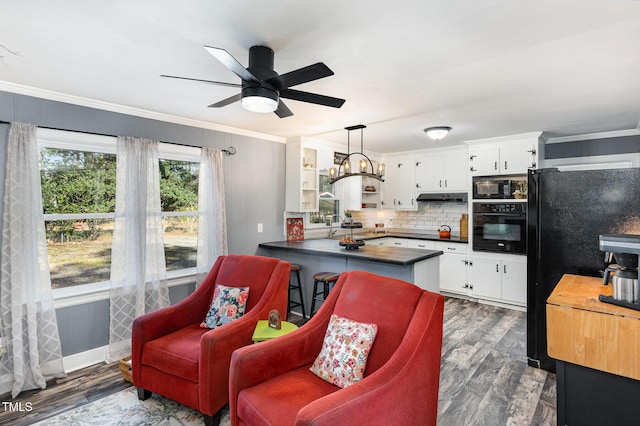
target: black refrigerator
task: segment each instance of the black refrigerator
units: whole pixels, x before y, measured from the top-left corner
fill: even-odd
[[[559,171],[555,169],[530,170],[528,178],[527,251],[527,353],[529,365],[555,372],[555,360],[549,357],[547,352],[546,313],[546,301],[564,273],[592,276],[600,276],[604,266],[604,253],[599,250],[599,234],[622,233],[640,234],[640,168],[617,169],[572,171]]]

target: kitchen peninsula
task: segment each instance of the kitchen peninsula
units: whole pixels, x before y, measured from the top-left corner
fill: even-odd
[[[435,292],[439,292],[439,257],[444,252],[437,250],[429,250],[371,245],[367,244],[356,250],[347,250],[339,245],[338,239],[313,239],[301,241],[281,241],[260,243],[256,254],[266,256],[279,258],[302,266],[301,277],[305,302],[310,301],[313,283],[313,274],[325,271],[339,273],[354,270],[362,270],[385,276],[399,279],[413,283],[424,289]]]

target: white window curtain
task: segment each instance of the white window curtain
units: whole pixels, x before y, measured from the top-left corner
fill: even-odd
[[[110,337],[107,361],[113,362],[131,353],[131,331],[133,320],[138,316],[169,305],[163,237],[163,228],[161,212],[158,141],[126,137],[118,137],[116,150],[117,160],[116,183],[116,215],[113,238],[111,264],[110,317]]]
[[[4,353],[0,359],[0,375],[3,387],[10,383],[13,399],[23,390],[46,387],[46,379],[54,377],[64,377],[64,373],[56,315],[53,305],[42,202],[42,198],[35,125],[21,123],[12,123],[9,130],[2,228],[0,296],[0,308]],[[0,393],[8,391],[1,388]]]
[[[201,160],[199,176],[199,188],[198,192],[199,208],[197,263],[197,283],[201,282],[215,262],[218,256],[227,254],[227,235],[226,214],[222,157],[223,153],[220,149],[206,147],[201,150]]]

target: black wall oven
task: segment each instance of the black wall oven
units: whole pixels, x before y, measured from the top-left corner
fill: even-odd
[[[526,203],[493,203],[473,202],[473,250],[478,251],[508,253],[513,254],[526,254]]]

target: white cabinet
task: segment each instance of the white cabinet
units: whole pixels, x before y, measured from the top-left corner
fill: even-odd
[[[426,250],[434,250],[435,248],[435,241],[426,240],[408,239],[407,243],[407,247],[410,248],[414,248]]]
[[[419,157],[416,162],[416,190],[418,194],[424,192],[444,192],[459,191],[466,192],[468,189],[468,177],[469,173],[467,149],[447,152],[436,152],[424,154]]]
[[[467,271],[468,267],[467,252],[467,244],[451,243],[436,241],[434,244],[434,249],[443,251],[443,255],[440,256],[440,289],[443,291],[463,294],[467,294],[468,290],[468,284]]]
[[[386,174],[384,178],[383,191],[381,195],[381,207],[386,209],[413,210],[417,210],[417,203],[415,199],[415,174],[416,172],[415,161],[407,158],[390,157],[385,160],[385,164]]]
[[[409,239],[402,238],[388,237],[387,238],[387,244],[388,246],[397,247],[408,247],[408,243]]]
[[[502,261],[502,299],[508,302],[511,302],[525,306],[527,302],[527,288],[526,284],[527,278],[527,265],[526,261]]]
[[[540,150],[543,145],[539,140],[540,132],[520,135],[472,141],[468,141],[469,147],[469,170],[472,176],[483,176],[507,174],[526,174],[528,169],[539,167]]]
[[[367,240],[365,244],[368,245],[388,246],[388,238],[383,238],[378,238]]]
[[[312,212],[318,210],[319,202],[319,197],[318,188],[319,184],[318,163],[318,150],[309,147],[305,147],[302,138],[293,138],[288,140],[286,145],[285,188],[285,210],[291,212]]]
[[[469,278],[470,288],[474,296],[480,298],[485,298],[508,303],[526,306],[526,267],[527,269],[526,259],[514,259],[483,257],[472,257],[469,268]]]

